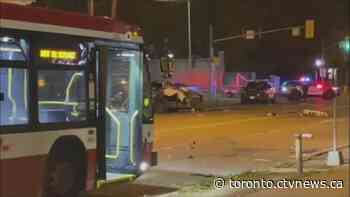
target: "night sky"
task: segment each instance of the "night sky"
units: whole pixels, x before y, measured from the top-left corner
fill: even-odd
[[[339,40],[349,33],[349,0],[232,0],[193,0],[192,7],[192,28],[193,50],[196,55],[207,57],[209,52],[208,45],[208,25],[210,20],[214,20],[214,38],[220,38],[231,35],[237,35],[244,29],[257,29],[261,28],[264,30],[297,25],[303,25],[306,19],[315,19],[317,28],[315,40],[307,40],[302,37],[292,37],[290,31],[271,34],[255,40],[244,40],[240,39],[228,41],[216,45],[216,50],[225,50],[226,66],[227,71],[256,71],[262,73],[271,73],[294,76],[310,70],[315,58],[320,56],[321,50],[321,39],[323,39],[326,46]],[[160,47],[163,37],[168,37],[170,46],[175,52],[177,57],[187,57],[187,11],[186,4],[152,2],[151,0],[120,0],[119,15],[124,20],[141,25],[144,31],[146,44],[152,43]],[[334,48],[326,51],[330,54],[338,50],[335,46]]]
[[[192,0],[192,48],[194,55],[201,57],[208,57],[209,50],[208,45],[209,35],[208,25],[211,20],[214,24],[214,38],[221,38],[227,36],[240,34],[243,29],[252,29],[257,31],[260,27],[264,30],[299,25],[303,25],[306,19],[316,19],[316,38],[312,40],[307,40],[303,37],[292,37],[290,32],[283,32],[266,35],[260,39],[250,40],[237,39],[228,41],[215,45],[216,51],[221,50],[225,51],[226,71],[255,71],[259,73],[264,73],[284,75],[292,77],[311,70],[316,57],[320,57],[321,49],[321,39],[324,40],[325,46],[331,45],[349,35],[350,13],[350,0]],[[153,44],[160,49],[163,38],[169,38],[169,48],[175,52],[176,57],[187,58],[187,10],[186,3],[162,3],[151,0],[118,0],[118,17],[128,22],[142,27],[146,45]],[[86,0],[58,0],[38,0],[45,1],[58,2],[67,9],[86,10]],[[345,64],[338,48],[332,47],[326,51],[327,63],[340,65]],[[101,15],[110,15],[111,0],[95,0],[96,6],[96,14]]]

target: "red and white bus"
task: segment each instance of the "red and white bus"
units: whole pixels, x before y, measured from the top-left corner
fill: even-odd
[[[143,40],[126,24],[103,17],[95,17],[68,12],[0,3],[0,193],[0,197],[77,196],[83,192],[93,189],[98,181],[104,182],[126,177],[131,178],[138,175],[149,166],[156,156],[152,151],[153,135],[153,115],[150,102],[150,92],[146,89],[148,76],[145,71],[142,47]]]

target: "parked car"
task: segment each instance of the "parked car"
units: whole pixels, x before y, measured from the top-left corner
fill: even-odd
[[[242,89],[241,94],[241,103],[243,104],[251,102],[259,102],[270,103],[274,103],[276,99],[276,90],[266,81],[250,81],[252,82],[248,82],[247,86]]]
[[[282,95],[289,95],[292,91],[294,89],[299,89],[302,93],[302,86],[304,85],[308,85],[300,81],[296,80],[292,80],[290,81],[286,81],[283,83],[282,83],[280,91],[281,96]]]
[[[334,86],[328,81],[322,80],[324,81],[318,81],[310,82],[300,81],[294,80],[296,81],[287,81],[283,83],[281,87],[281,91],[280,91],[282,95],[286,95],[291,100],[297,100],[301,98],[305,93],[304,91],[307,90],[306,96],[322,96],[322,98],[327,99],[332,99],[335,95],[339,95],[339,88],[335,86]]]
[[[288,97],[289,100],[298,101],[303,98],[305,98],[308,96],[307,91],[308,88],[310,84],[308,82],[296,80],[291,80],[293,81],[285,81],[281,86],[280,94]]]
[[[324,80],[320,81],[316,81],[311,84],[308,89],[308,95],[311,96],[320,96],[325,99],[331,99],[340,94],[339,87],[332,85],[332,83],[328,81]]]

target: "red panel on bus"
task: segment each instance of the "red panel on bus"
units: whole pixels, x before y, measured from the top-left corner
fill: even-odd
[[[87,191],[90,191],[94,189],[96,184],[96,166],[97,168],[96,161],[97,161],[96,150],[89,150],[87,153],[88,158],[87,159],[87,174],[86,187]]]
[[[4,160],[0,160],[1,164],[0,172],[0,196],[17,196],[35,197],[39,196],[42,185],[42,180],[44,171],[44,167],[46,156],[36,156],[34,157],[26,157],[15,159]]]
[[[17,197],[21,196],[26,197],[36,197],[40,196],[41,191],[43,184],[43,180],[45,168],[46,154],[41,156],[23,157],[21,158],[4,160],[0,160],[0,196],[3,197],[11,196]],[[96,181],[96,150],[88,150],[87,153],[88,158],[87,159],[87,172],[86,187],[87,191],[94,189]]]
[[[109,32],[124,33],[128,31],[130,27],[120,21],[114,21],[107,17],[90,16],[81,14],[79,13],[62,11],[43,8],[16,5],[14,4],[0,3],[0,19],[8,19],[35,23],[55,25],[62,26],[78,28]]]

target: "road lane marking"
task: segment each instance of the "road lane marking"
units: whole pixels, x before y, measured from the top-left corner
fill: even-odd
[[[260,162],[270,162],[273,160],[259,158],[256,158],[255,161]]]

